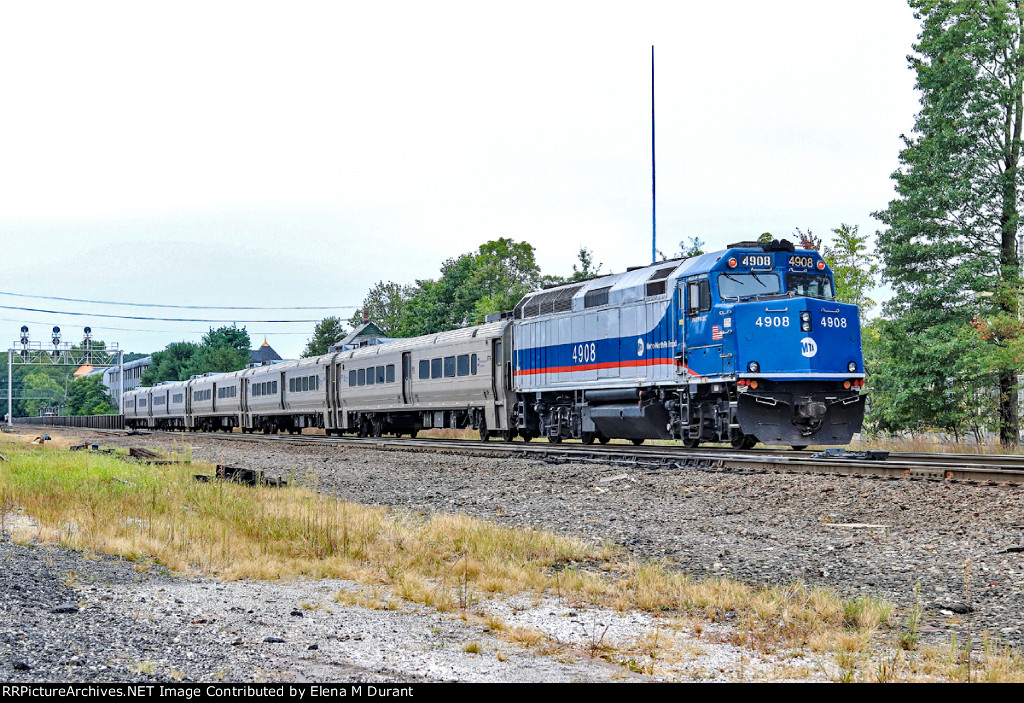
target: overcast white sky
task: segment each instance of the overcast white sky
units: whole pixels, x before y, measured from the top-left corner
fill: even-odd
[[[669,255],[685,237],[698,236],[712,249],[766,232],[789,237],[796,227],[822,235],[845,222],[872,234],[880,225],[869,216],[890,200],[901,135],[911,130],[918,101],[906,60],[920,25],[899,0],[692,3],[676,2],[355,3],[347,2],[3,3],[0,16],[0,230],[4,236],[0,292],[101,300],[208,306],[357,306],[375,281],[437,277],[440,263],[502,235],[533,244],[544,273],[569,274],[580,246],[588,247],[608,271],[649,262],[651,246],[650,51],[656,51],[658,247]],[[0,345],[7,347],[27,322],[34,341],[46,341],[54,323],[76,342],[84,325],[128,351],[152,352],[180,339],[198,339],[210,324],[107,319],[0,309]],[[331,311],[197,311],[99,306],[0,295],[0,305],[121,315],[226,319],[321,319]],[[298,356],[314,325],[246,323],[256,345],[266,338],[285,358]]]

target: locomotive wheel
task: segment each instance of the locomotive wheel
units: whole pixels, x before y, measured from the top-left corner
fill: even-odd
[[[501,438],[506,442],[512,442],[516,438],[517,434],[516,430],[512,429],[501,431]]]
[[[529,433],[522,433],[521,436],[524,442],[530,442],[533,438],[534,440],[534,435],[533,435]]]
[[[700,439],[687,438],[683,440],[683,447],[690,449],[694,449],[698,447],[700,443]]]
[[[607,445],[610,441],[609,437],[603,435],[599,435],[598,438],[599,443],[603,445]]]
[[[559,435],[549,435],[547,440],[551,443],[561,443],[563,438]]]
[[[641,438],[639,439],[633,439],[631,440],[634,445],[638,446],[643,444],[645,440]]]
[[[806,449],[808,445],[791,445],[791,448],[796,451],[801,451]]]
[[[592,445],[596,438],[594,433],[588,432],[583,432],[582,435],[581,440],[584,445]]]
[[[740,435],[731,439],[731,445],[734,449],[741,450],[751,449],[757,442],[757,438],[752,435]]]
[[[485,442],[490,440],[490,433],[487,428],[485,420],[481,418],[479,425],[479,431],[480,439]]]

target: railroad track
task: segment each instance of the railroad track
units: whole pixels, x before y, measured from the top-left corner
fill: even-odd
[[[465,454],[484,457],[533,459],[553,463],[592,463],[657,470],[667,469],[832,474],[918,480],[947,481],[1019,485],[1024,484],[1024,455],[983,455],[969,454],[891,453],[883,460],[870,460],[852,452],[843,457],[823,457],[820,452],[764,449],[738,450],[711,447],[688,450],[676,445],[640,445],[612,444],[600,446],[573,443],[536,443],[424,438],[385,438],[330,437],[319,435],[271,435],[208,433],[198,433],[194,436],[239,442],[318,446],[343,444],[385,451],[418,451]]]

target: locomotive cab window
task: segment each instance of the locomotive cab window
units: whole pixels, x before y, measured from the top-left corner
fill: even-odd
[[[701,280],[689,282],[687,286],[687,314],[691,316],[697,315],[703,312],[708,312],[711,308],[711,300],[710,283],[706,278]]]
[[[831,300],[835,298],[831,281],[827,275],[823,274],[801,273],[790,272],[786,277],[787,291],[796,295]]]
[[[723,299],[738,299],[763,295],[778,294],[781,290],[779,276],[775,273],[763,272],[761,273],[721,273],[718,278],[718,285],[720,294]]]

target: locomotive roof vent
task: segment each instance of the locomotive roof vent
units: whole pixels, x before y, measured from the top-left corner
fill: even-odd
[[[760,249],[766,252],[782,251],[791,253],[795,251],[795,247],[793,243],[785,239],[780,240],[772,240],[771,242],[749,241],[743,241],[727,245],[730,248],[749,248]]]

